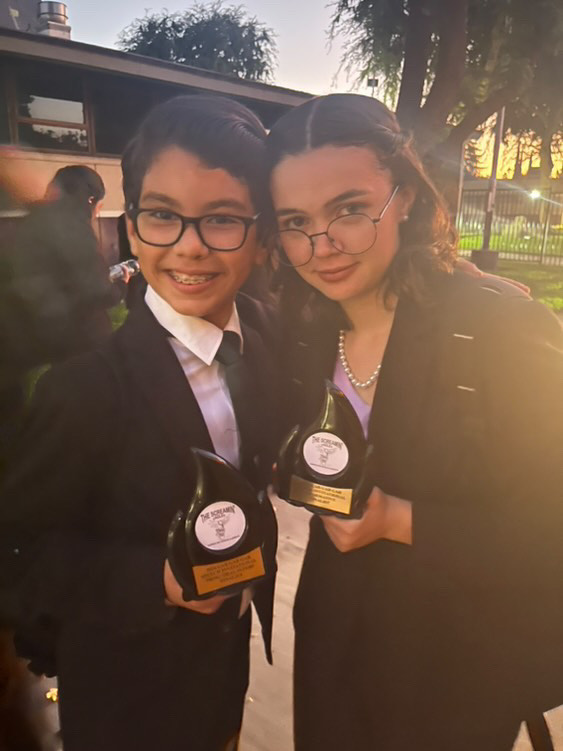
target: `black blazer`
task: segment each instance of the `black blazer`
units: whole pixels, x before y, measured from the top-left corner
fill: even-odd
[[[296,749],[363,751],[369,747],[457,749],[470,730],[514,724],[514,736],[520,720],[563,702],[563,545],[562,463],[563,409],[561,400],[563,336],[559,322],[536,302],[494,294],[469,278],[456,276],[435,279],[432,305],[400,300],[385,355],[369,425],[369,440],[374,444],[373,481],[387,493],[413,501],[413,546],[382,541],[345,555],[335,550],[318,518],[314,518],[295,607],[296,637],[295,681]],[[337,354],[337,327],[305,325],[285,360],[291,363],[289,404],[295,404],[294,422],[308,423],[319,409],[323,379],[332,377]],[[492,748],[478,742],[471,748]]]
[[[104,348],[52,369],[39,382],[25,432],[13,460],[0,505],[0,517],[5,529],[10,526],[35,537],[33,561],[20,588],[25,618],[42,637],[54,635],[65,749],[189,749],[211,751],[222,748],[239,727],[248,676],[249,615],[238,619],[239,597],[227,602],[216,615],[209,617],[165,605],[163,583],[166,531],[175,512],[184,507],[192,491],[193,475],[188,448],[213,449],[200,409],[164,333],[145,304],[137,306]],[[270,474],[275,421],[273,391],[275,374],[268,342],[271,327],[268,312],[251,298],[240,297],[239,308],[244,339],[244,355],[255,378],[254,400],[248,407],[252,415],[252,435],[241,435],[247,475],[257,487],[264,486]],[[258,587],[254,602],[261,621],[267,655],[271,660],[273,581]],[[30,635],[23,630],[21,644]]]

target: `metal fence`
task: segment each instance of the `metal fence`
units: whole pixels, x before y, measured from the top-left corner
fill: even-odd
[[[563,191],[533,191],[529,193],[519,187],[497,189],[490,244],[490,249],[498,251],[500,258],[506,259],[528,261],[557,265],[563,265]],[[482,248],[482,243],[488,192],[487,190],[464,190],[460,212],[456,223],[460,239],[460,250],[463,254]]]

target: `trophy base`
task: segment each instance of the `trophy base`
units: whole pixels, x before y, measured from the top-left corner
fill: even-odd
[[[266,573],[261,548],[256,548],[242,555],[215,563],[196,565],[192,567],[197,596],[204,597],[221,593],[237,585],[246,585],[250,582],[264,577]]]
[[[291,503],[312,507],[311,510],[323,513],[332,513],[347,517],[351,516],[352,508],[353,490],[331,487],[311,482],[292,474],[289,491],[289,499]]]

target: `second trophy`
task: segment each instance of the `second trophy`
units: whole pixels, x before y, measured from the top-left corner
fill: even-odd
[[[334,514],[346,518],[357,518],[362,515],[365,504],[373,486],[369,472],[372,447],[366,441],[359,419],[342,391],[331,382],[326,380],[323,405],[316,419],[308,426],[295,426],[285,439],[279,452],[275,484],[275,489],[279,497],[295,505],[303,506],[316,513]]]

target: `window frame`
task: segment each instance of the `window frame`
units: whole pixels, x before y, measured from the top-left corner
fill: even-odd
[[[14,65],[11,60],[5,68],[4,81],[4,88],[7,98],[8,122],[12,144],[18,148],[52,154],[85,155],[92,156],[96,154],[95,147],[95,132],[89,98],[87,77],[79,70],[80,92],[82,96],[82,103],[84,118],[82,123],[20,116],[19,107],[18,74],[25,71],[25,65],[21,66]],[[79,130],[86,132],[87,149],[50,148],[45,146],[38,148],[20,142],[19,125],[39,125],[48,127],[67,128],[74,131]],[[59,66],[68,68],[71,66]]]

